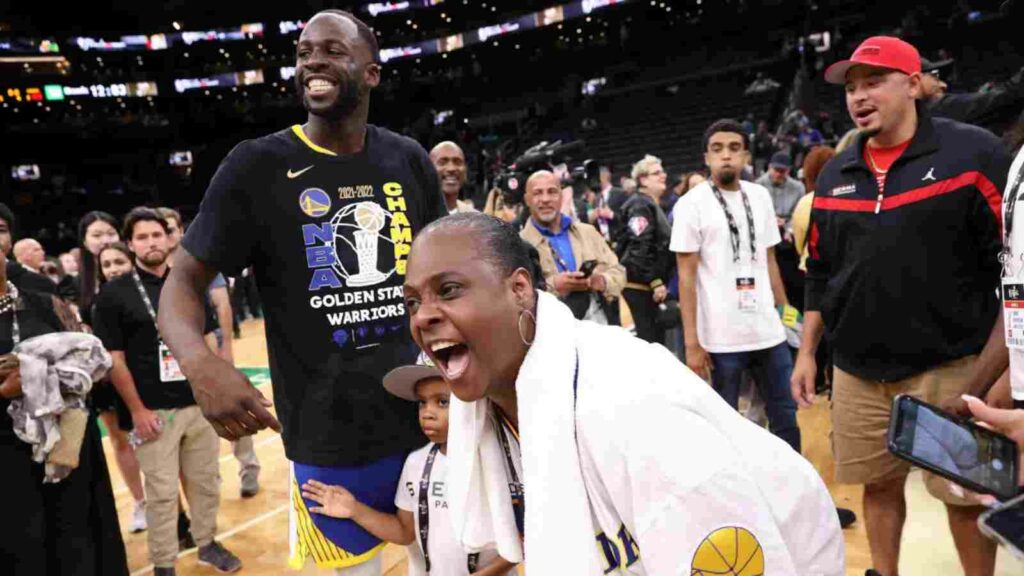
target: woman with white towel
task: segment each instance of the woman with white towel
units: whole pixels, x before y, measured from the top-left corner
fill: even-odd
[[[577,321],[563,303],[535,287],[537,265],[511,225],[479,213],[448,216],[425,227],[412,246],[404,287],[413,337],[439,368],[454,392],[450,412],[448,497],[455,534],[468,551],[496,545],[502,556],[516,562],[524,558],[530,574],[699,574],[703,573],[833,575],[844,574],[843,539],[830,495],[811,465],[782,441],[741,417],[664,347],[643,341],[618,328]]]

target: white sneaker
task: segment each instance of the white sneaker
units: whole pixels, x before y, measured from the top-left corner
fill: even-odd
[[[132,515],[131,528],[131,533],[137,533],[145,531],[148,527],[146,517],[146,506],[145,501],[135,503]]]

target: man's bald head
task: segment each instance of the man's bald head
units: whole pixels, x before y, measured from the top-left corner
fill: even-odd
[[[550,171],[546,170],[539,170],[530,175],[525,184],[525,192],[524,199],[532,217],[537,223],[554,231],[560,224],[560,212],[562,201],[562,190],[560,178]]]
[[[433,147],[430,152],[430,156],[432,159],[436,156],[446,153],[457,154],[464,157],[463,151],[459,145],[451,141],[443,141]]]
[[[13,245],[13,254],[18,262],[34,271],[38,271],[45,260],[45,253],[41,244],[34,239],[29,238],[20,240]]]
[[[526,193],[529,193],[534,186],[545,186],[552,185],[560,189],[560,180],[554,173],[548,170],[539,170],[529,176],[525,184]]]
[[[456,202],[467,179],[467,174],[465,158],[463,151],[455,142],[445,141],[434,146],[430,153],[430,158],[438,174],[441,185],[441,189],[445,196],[445,201],[450,211],[456,207]]]

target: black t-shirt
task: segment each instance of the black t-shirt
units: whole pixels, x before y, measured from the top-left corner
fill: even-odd
[[[21,304],[16,312],[21,340],[26,340],[30,338],[64,330],[54,309],[51,295],[34,293],[20,288],[19,297]],[[0,314],[0,355],[10,353],[14,347],[12,334],[13,316],[11,312]],[[13,431],[13,423],[7,411],[10,401],[0,397],[0,443],[5,443],[17,441]]]
[[[445,214],[436,172],[425,150],[413,140],[369,125],[363,152],[339,157],[307,140],[299,125],[265,137],[242,142],[223,160],[210,185],[196,217],[182,242],[188,253],[232,277],[251,264],[263,304],[276,410],[282,424],[287,457],[296,462],[324,466],[356,465],[413,449],[422,443],[415,404],[391,397],[382,387],[383,375],[393,367],[414,362],[418,351],[410,337],[402,290],[411,240],[428,223]]]
[[[159,338],[154,320],[149,313],[131,274],[125,274],[104,284],[96,300],[93,316],[93,328],[95,335],[101,339],[105,348],[111,351],[122,351],[142,402],[149,410],[182,408],[194,405],[195,401],[188,381],[162,382],[160,378],[159,357]],[[166,276],[158,277],[136,267],[137,272],[155,311],[159,310],[160,293]],[[215,327],[212,312],[207,304],[205,333],[211,333]]]

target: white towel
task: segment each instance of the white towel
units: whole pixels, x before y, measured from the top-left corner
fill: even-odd
[[[522,464],[526,507],[525,526],[525,551],[531,574],[560,574],[571,565],[573,574],[601,574],[593,525],[574,437],[572,384],[575,367],[575,321],[570,310],[550,294],[540,292],[538,306],[539,325],[516,384],[519,406],[530,406],[530,410],[518,414],[523,457]],[[464,403],[453,397],[449,413],[449,506],[457,540],[470,552],[496,542],[500,555],[511,561],[521,561],[522,555],[510,502],[503,454],[491,425],[489,400]],[[531,511],[543,511],[543,522],[538,514]]]
[[[513,512],[504,452],[498,441],[490,414],[491,408],[488,399],[465,403],[452,396],[449,410],[448,459],[447,485],[449,510],[456,541],[469,553],[496,548],[501,557],[516,564],[523,561],[523,552]],[[519,460],[519,448],[512,443],[513,459]]]

